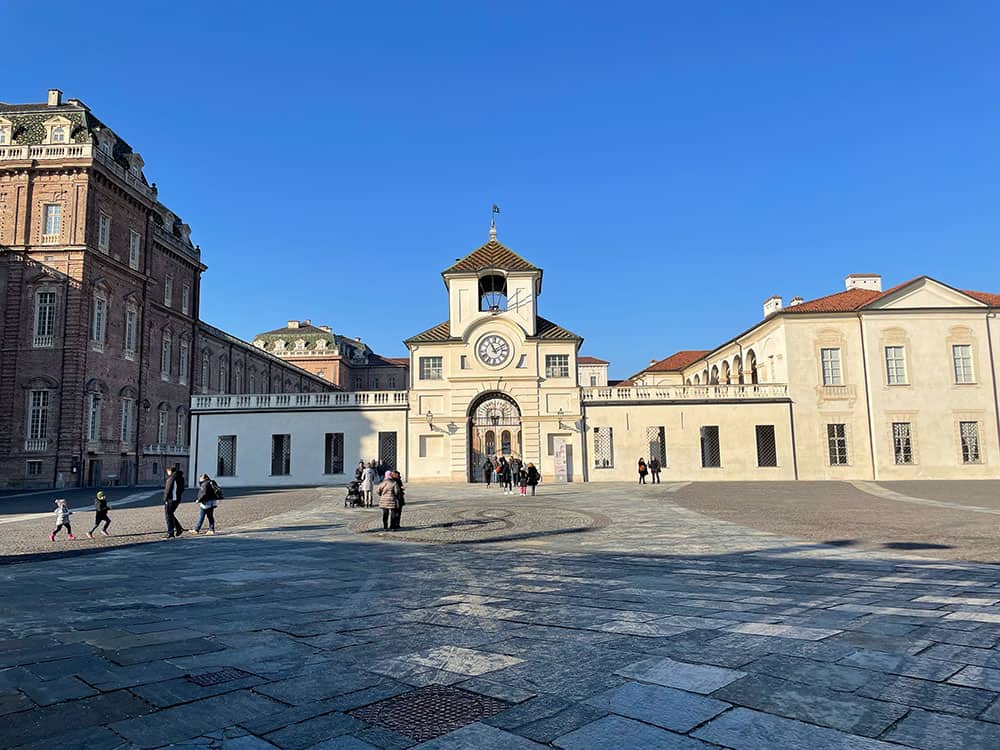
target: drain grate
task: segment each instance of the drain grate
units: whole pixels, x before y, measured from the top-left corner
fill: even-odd
[[[230,667],[222,669],[218,671],[194,675],[189,675],[187,679],[194,684],[204,687],[216,685],[231,681],[253,676],[252,674],[239,669]]]
[[[507,702],[473,693],[449,686],[431,685],[349,711],[350,715],[365,722],[389,729],[421,742],[443,735],[477,721],[494,716],[510,706]]]

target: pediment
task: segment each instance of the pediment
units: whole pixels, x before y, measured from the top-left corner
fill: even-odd
[[[954,308],[987,307],[984,303],[956,289],[928,277],[922,277],[890,291],[865,306],[864,309],[903,310],[901,309]]]

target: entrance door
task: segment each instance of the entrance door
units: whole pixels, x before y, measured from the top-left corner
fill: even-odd
[[[87,484],[91,487],[96,487],[100,485],[102,472],[101,460],[91,460],[88,465],[88,471]]]
[[[394,431],[390,432],[378,432],[378,457],[382,464],[393,469],[398,469],[397,458],[397,432]]]
[[[469,433],[469,481],[474,482],[485,482],[483,468],[488,458],[493,459],[499,455],[522,457],[521,415],[517,403],[505,394],[497,392],[485,393],[474,402],[470,410]]]

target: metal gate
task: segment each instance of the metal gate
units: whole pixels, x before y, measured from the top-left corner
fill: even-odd
[[[397,458],[397,432],[394,431],[390,432],[378,432],[378,458],[382,465],[389,467],[393,469],[398,469]]]

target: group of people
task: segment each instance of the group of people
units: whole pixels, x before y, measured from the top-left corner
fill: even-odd
[[[639,484],[646,484],[646,479],[647,475],[651,475],[651,483],[656,484],[660,483],[660,478],[661,464],[658,458],[652,457],[648,463],[640,456],[638,463]]]
[[[536,494],[536,488],[541,480],[541,475],[536,466],[531,462],[524,464],[517,456],[512,456],[508,459],[502,455],[494,457],[488,457],[482,467],[485,482],[488,487],[495,483],[502,488],[504,494],[514,494],[514,485],[518,485],[521,496],[526,496],[529,486],[532,497]]]
[[[390,468],[381,461],[372,460],[367,464],[361,459],[355,473],[355,480],[359,482],[364,507],[373,507],[375,494],[378,496],[378,505],[382,512],[383,530],[390,531],[400,530],[401,515],[405,502],[405,491],[400,472]],[[381,475],[382,480],[376,487],[375,483]]]
[[[174,514],[181,504],[186,485],[186,481],[183,471],[178,467],[167,467],[163,496],[167,538],[176,538],[186,531]],[[215,535],[215,510],[223,496],[221,488],[207,474],[203,473],[199,476],[199,484],[197,500],[199,507],[199,515],[193,532],[199,534],[206,520],[208,521],[207,535]],[[101,533],[105,536],[109,536],[110,510],[106,493],[98,491],[95,500],[95,518],[93,526],[87,533],[88,538],[93,539],[94,533],[102,523]],[[68,540],[74,540],[70,518],[73,513],[64,498],[55,498],[55,507],[56,527],[50,534],[50,541],[54,542],[61,530],[65,528]]]

